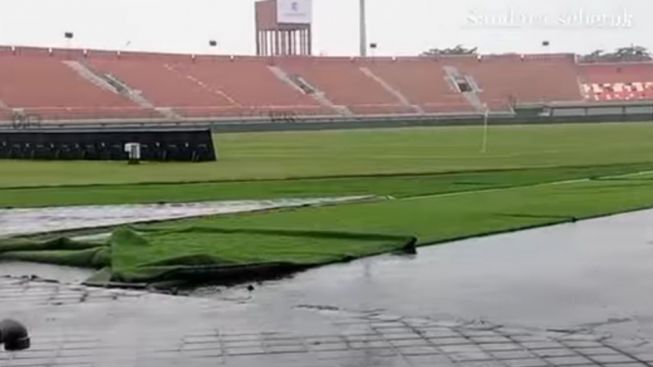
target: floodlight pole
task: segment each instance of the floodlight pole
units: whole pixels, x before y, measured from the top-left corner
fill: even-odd
[[[488,140],[489,120],[489,110],[487,106],[485,104],[484,121],[483,132],[483,136],[481,152],[483,154],[487,153]]]
[[[360,20],[359,18],[360,46],[360,57],[367,57],[367,39],[366,4],[366,0],[359,0],[359,14]]]

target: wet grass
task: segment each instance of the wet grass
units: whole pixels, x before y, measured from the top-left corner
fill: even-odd
[[[0,245],[0,259],[24,260],[96,268],[106,266],[109,280],[122,282],[195,281],[208,275],[210,280],[229,282],[233,276],[259,277],[263,269],[300,269],[404,249],[416,239],[417,245],[427,245],[465,238],[554,224],[573,222],[582,219],[653,207],[653,190],[651,186],[652,174],[603,179],[597,179],[416,197],[374,202],[192,219],[117,229],[107,244],[79,243],[68,240],[38,242],[22,239],[9,239]]]
[[[131,166],[121,162],[52,162],[0,161],[0,187],[12,187],[58,185],[109,184],[232,180],[279,179],[287,178],[455,172],[502,169],[619,164],[647,161],[653,154],[653,125],[649,123],[627,124],[594,124],[535,126],[499,126],[490,128],[488,153],[481,154],[482,127],[446,127],[304,132],[225,134],[216,135],[216,142],[221,158],[220,162],[196,164],[170,163],[146,163],[139,166]]]
[[[180,222],[186,225],[231,229],[302,230],[332,230],[393,235],[405,235],[416,236],[421,244],[439,243],[451,240],[530,227],[566,222],[640,209],[653,207],[653,185],[641,179],[622,179],[617,183],[607,180],[595,180],[504,189],[492,191],[471,192],[415,198],[408,198],[380,202],[262,213],[236,215],[198,219]]]
[[[214,200],[233,200],[289,198],[324,197],[363,195],[391,196],[397,198],[420,196],[441,193],[471,191],[528,185],[593,177],[610,176],[633,172],[653,170],[653,162],[628,164],[581,167],[562,167],[487,171],[413,175],[353,177],[321,179],[276,180],[179,184],[138,184],[116,185],[72,186],[33,188],[0,189],[0,207],[39,207],[48,206],[122,204],[172,202],[192,202]]]

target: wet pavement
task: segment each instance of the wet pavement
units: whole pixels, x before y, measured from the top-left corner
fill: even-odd
[[[248,305],[256,299],[226,300],[169,296],[131,291],[98,289],[0,277],[0,311],[3,316],[20,319],[29,327],[33,347],[27,351],[0,354],[0,366],[203,366],[315,366],[319,367],[372,366],[500,366],[504,367],[553,366],[608,366],[634,367],[653,366],[653,348],[638,341],[613,339],[601,334],[581,332],[547,332],[527,328],[507,327],[486,322],[455,320],[451,321],[395,315],[378,310],[352,311],[305,306],[297,306],[280,310],[259,311]],[[277,318],[279,312],[284,314],[285,318]]]
[[[0,209],[0,237],[68,230],[120,225],[130,223],[137,223],[185,218],[211,215],[228,214],[314,205],[323,205],[370,199],[370,196],[356,196],[354,197],[324,198],[291,199],[205,202],[200,203],[120,205],[56,207],[27,209]]]
[[[653,211],[628,214],[490,237],[467,240],[440,246],[420,248],[416,256],[384,256],[366,259],[347,264],[323,267],[300,274],[291,279],[267,283],[258,289],[253,307],[260,311],[281,305],[307,304],[347,309],[379,309],[396,314],[422,317],[484,319],[494,322],[541,328],[568,329],[590,329],[653,341],[653,217]],[[228,298],[243,293],[242,289],[229,289],[215,296]],[[202,289],[198,294],[207,294],[211,289]]]
[[[81,284],[97,272],[97,270],[46,264],[19,262],[15,260],[10,262],[0,262],[0,277],[5,277],[9,276],[16,277],[37,277],[42,279],[55,280],[63,283],[72,284]]]
[[[192,298],[119,290],[110,290],[23,279],[0,278],[0,318],[13,317],[26,323],[34,337],[32,350],[10,354],[0,352],[0,366],[291,366],[486,366],[520,367],[555,366],[653,367],[653,226],[653,211],[648,211],[419,249],[417,256],[384,256],[310,270],[286,279],[255,284],[252,292],[245,286],[233,288],[205,288],[197,290]]]

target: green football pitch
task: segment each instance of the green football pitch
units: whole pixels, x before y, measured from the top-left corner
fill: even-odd
[[[215,139],[220,158],[219,162],[191,164],[169,163],[144,163],[138,166],[130,166],[122,162],[0,161],[0,206],[28,206],[238,199],[357,193],[402,194],[406,195],[439,192],[453,182],[468,181],[506,181],[519,183],[560,178],[559,171],[571,167],[615,166],[646,165],[653,157],[653,123],[632,124],[586,124],[531,126],[499,126],[489,128],[487,152],[481,153],[483,129],[479,127],[453,127],[232,134],[215,135]],[[493,170],[507,171],[497,175]],[[516,172],[525,169],[530,172]]]
[[[104,268],[106,277],[115,281],[153,281],[189,267],[212,265],[222,267],[280,264],[302,267],[334,262],[401,249],[414,238],[420,246],[469,237],[559,223],[653,207],[653,123],[585,124],[490,127],[487,152],[481,152],[483,129],[478,127],[452,127],[338,131],[220,134],[215,137],[221,160],[214,163],[188,164],[145,163],[137,167],[118,162],[52,162],[0,161],[0,206],[7,207],[251,199],[355,195],[376,195],[378,200],[343,205],[201,218],[117,230],[109,242],[80,244],[64,241],[0,243],[0,259],[19,259]]]

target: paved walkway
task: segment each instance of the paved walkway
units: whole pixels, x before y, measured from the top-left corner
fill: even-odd
[[[618,367],[653,366],[653,352],[648,343],[637,340],[613,340],[607,335],[593,335],[574,332],[548,332],[495,325],[483,322],[443,321],[384,314],[374,310],[350,311],[300,305],[288,310],[269,310],[270,316],[255,311],[245,299],[209,299],[168,296],[131,291],[97,289],[26,279],[0,278],[0,316],[20,319],[30,327],[33,345],[30,350],[16,353],[0,353],[0,366],[237,366],[481,366],[526,367],[549,366],[593,366]],[[273,317],[278,311],[286,315],[282,318]]]

